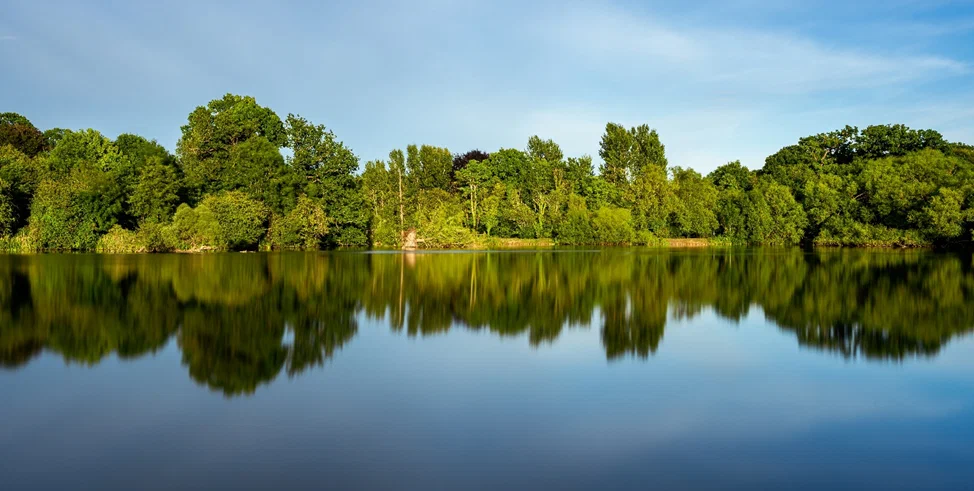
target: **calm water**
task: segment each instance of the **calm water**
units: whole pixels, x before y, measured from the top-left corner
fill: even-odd
[[[589,251],[400,254],[339,252],[331,253],[119,256],[68,255],[0,256],[0,488],[5,489],[373,489],[665,489],[669,488],[874,489],[970,489],[974,480],[974,286],[973,256],[911,252],[755,250],[747,251],[661,251],[620,249]]]

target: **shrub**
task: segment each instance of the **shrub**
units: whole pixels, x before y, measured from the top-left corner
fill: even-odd
[[[268,210],[262,203],[253,199],[238,191],[207,195],[195,209],[183,203],[176,209],[171,225],[153,231],[153,240],[157,240],[166,246],[180,250],[194,251],[218,249],[227,249],[236,250],[256,248],[267,233]]]
[[[31,230],[26,227],[21,229],[18,233],[10,237],[6,237],[0,238],[0,250],[9,253],[24,253],[37,252],[41,250],[40,246],[36,243],[36,234],[30,234]]]
[[[592,225],[596,241],[602,244],[627,244],[632,243],[635,233],[632,224],[632,216],[628,209],[612,207],[603,207],[594,212],[592,219]]]
[[[121,211],[121,190],[109,175],[96,169],[84,167],[73,171],[67,178],[56,180],[45,180],[39,185],[32,205],[29,226],[39,248],[61,250],[94,250],[100,237],[116,224],[116,217]]]
[[[219,235],[219,244],[232,250],[251,249],[256,248],[267,232],[268,209],[264,204],[251,198],[239,191],[231,191],[205,197],[199,207],[205,207],[211,209],[218,223]],[[204,224],[209,228],[210,224]]]
[[[144,247],[146,252],[166,252],[174,250],[176,248],[174,236],[168,233],[168,228],[162,224],[155,222],[143,222],[136,231],[137,237],[139,241]]]
[[[476,235],[469,229],[464,226],[465,211],[462,205],[456,198],[445,191],[438,189],[421,191],[419,198],[420,205],[416,217],[417,225],[417,233],[422,242],[423,247],[463,247],[473,243]]]
[[[206,204],[202,204],[195,209],[186,204],[181,204],[177,209],[173,217],[172,223],[163,229],[162,233],[168,243],[172,248],[180,250],[198,250],[223,248],[220,238],[220,228],[215,215]]]
[[[876,225],[855,223],[842,229],[844,233],[840,234],[830,230],[825,230],[814,240],[814,245],[819,246],[844,247],[925,247],[932,245],[930,241],[923,238],[920,232],[916,230],[907,230],[897,229]]]
[[[270,230],[271,243],[272,247],[287,248],[300,248],[308,250],[318,249],[329,230],[329,219],[326,215],[322,206],[312,199],[303,196],[298,199],[296,207],[283,216],[275,217]]]
[[[660,247],[667,244],[665,240],[658,237],[648,230],[640,230],[635,233],[633,241],[633,245],[640,245],[652,247]]]
[[[126,230],[119,225],[115,225],[104,235],[98,241],[95,250],[100,253],[120,254],[129,253],[138,253],[147,252],[146,248],[136,233],[132,231]]]
[[[147,222],[140,225],[136,231],[129,231],[118,225],[113,226],[108,232],[99,239],[95,249],[98,253],[125,254],[132,253],[165,252],[175,249],[174,241],[166,236],[167,227],[153,222]]]
[[[567,245],[576,245],[593,243],[595,240],[594,234],[588,210],[584,199],[576,195],[571,195],[569,199],[568,211],[558,227],[556,236],[559,243]]]

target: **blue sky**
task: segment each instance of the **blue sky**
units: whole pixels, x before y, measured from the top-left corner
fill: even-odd
[[[767,155],[803,136],[850,125],[901,123],[940,130],[950,140],[974,143],[974,1],[899,0],[857,1],[732,0],[683,2],[604,2],[475,0],[215,2],[180,0],[154,2],[5,0],[0,10],[0,110],[23,113],[39,127],[96,128],[111,137],[123,132],[139,133],[173,149],[188,114],[195,107],[229,92],[252,95],[282,116],[295,112],[329,127],[364,160],[385,157],[390,149],[413,143],[437,144],[458,152],[472,149],[523,148],[532,134],[557,140],[568,155],[596,154],[605,122],[646,123],[660,131],[671,165],[689,166],[704,172],[736,158],[752,168],[760,167]]]

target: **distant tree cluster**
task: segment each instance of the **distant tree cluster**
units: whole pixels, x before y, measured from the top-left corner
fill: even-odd
[[[474,150],[458,154],[429,144],[391,151],[387,160],[369,161],[360,170],[358,157],[330,131],[293,114],[283,119],[251,98],[229,94],[191,112],[174,155],[154,141],[126,133],[112,140],[93,130],[39,130],[22,115],[0,113],[0,235],[5,250],[96,250],[106,252],[144,252],[182,250],[311,249],[335,247],[401,247],[409,236],[425,247],[465,247],[498,238],[549,239],[561,244],[654,244],[662,238],[724,238],[738,243],[858,246],[909,246],[970,244],[974,235],[974,147],[945,141],[938,132],[894,125],[853,128],[807,137],[767,158],[763,168],[754,172],[733,161],[707,175],[669,164],[659,134],[645,125],[629,128],[609,122],[600,142],[598,173],[590,156],[566,157],[556,142],[532,136],[524,149]]]

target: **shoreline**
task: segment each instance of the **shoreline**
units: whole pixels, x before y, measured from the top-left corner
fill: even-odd
[[[759,248],[821,250],[887,250],[948,252],[969,251],[973,249],[971,243],[958,244],[953,247],[940,247],[931,244],[915,245],[891,244],[842,245],[832,244],[814,244],[810,246],[745,244],[722,237],[711,238],[658,238],[647,244],[558,244],[554,239],[488,238],[457,246],[425,247],[410,248],[375,246],[370,248],[348,247],[339,247],[327,249],[275,248],[264,248],[244,250],[231,250],[205,246],[190,249],[168,250],[149,250],[143,249],[124,251],[72,250],[18,250],[18,248],[0,248],[0,254],[11,255],[54,254],[140,255],[151,254],[169,254],[202,255],[217,253],[297,252],[358,251],[407,252],[444,251],[478,251],[533,250],[593,248],[623,249],[630,248],[653,249],[706,249]]]

